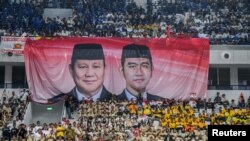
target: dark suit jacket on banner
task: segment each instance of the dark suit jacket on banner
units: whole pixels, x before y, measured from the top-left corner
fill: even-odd
[[[147,100],[159,100],[163,101],[165,99],[159,96],[155,95],[154,95],[147,93]],[[117,95],[116,99],[119,100],[128,100],[128,99],[125,93],[125,90],[123,90],[123,92],[119,95]]]
[[[53,103],[55,103],[61,100],[65,99],[65,97],[69,96],[73,96],[74,101],[78,101],[76,90],[76,88],[74,88],[71,90],[72,91],[66,94],[60,94],[52,98],[48,99],[48,102]],[[99,98],[99,101],[108,101],[112,99],[112,93],[110,93],[103,85],[103,88],[101,94]]]

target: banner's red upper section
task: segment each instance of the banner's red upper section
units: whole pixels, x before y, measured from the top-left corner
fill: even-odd
[[[75,83],[70,72],[69,65],[71,62],[72,51],[75,44],[96,43],[102,45],[105,58],[104,85],[107,89],[109,91],[114,94],[120,94],[124,89],[128,85],[123,71],[121,71],[121,59],[122,49],[125,45],[132,44],[144,45],[148,46],[152,55],[153,66],[152,75],[149,82],[146,87],[146,91],[152,94],[167,98],[185,99],[190,97],[190,93],[198,97],[202,97],[206,96],[208,75],[209,57],[209,43],[208,39],[189,38],[181,39],[183,38],[155,39],[141,39],[119,38],[72,38],[68,37],[66,38],[58,38],[34,40],[27,40],[24,51],[25,59],[25,63],[28,83],[31,92],[33,100],[42,103],[47,103],[47,99],[48,99],[62,93],[68,93],[75,87]]]

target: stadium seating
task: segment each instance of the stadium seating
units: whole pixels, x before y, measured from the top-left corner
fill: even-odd
[[[201,0],[189,0],[172,2],[161,0],[154,1],[150,0],[145,4],[146,10],[132,1],[122,0],[110,0],[106,1],[100,0],[93,1],[85,0],[72,0],[72,3],[61,3],[59,4],[50,2],[38,1],[13,3],[4,2],[1,4],[0,17],[0,34],[8,36],[19,36],[23,35],[32,36],[91,36],[114,37],[137,37],[141,38],[148,37],[163,37],[181,34],[187,34],[192,37],[209,38],[211,44],[249,44],[249,4],[247,0],[242,0],[239,2],[231,1]],[[47,7],[52,7],[73,8],[73,14],[69,19],[64,18],[60,19],[60,17],[51,19],[52,18],[43,19],[43,8]],[[171,33],[170,35],[165,35],[166,30],[169,26]]]

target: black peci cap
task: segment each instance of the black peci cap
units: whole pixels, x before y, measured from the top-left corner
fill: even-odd
[[[104,55],[102,46],[99,44],[76,44],[74,47],[71,60],[71,64],[74,64],[75,61],[79,59],[92,60],[104,60]]]
[[[121,62],[123,67],[126,58],[147,58],[149,59],[151,64],[152,64],[152,58],[150,50],[147,46],[143,45],[131,44],[124,46],[122,51],[122,55]]]
[[[152,59],[152,58],[149,48],[147,46],[143,45],[130,44],[125,46],[124,45],[122,52],[122,58],[147,58]]]

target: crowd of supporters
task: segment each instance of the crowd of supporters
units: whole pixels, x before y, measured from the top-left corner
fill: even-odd
[[[16,2],[13,0],[13,2],[1,1],[0,7],[0,34],[8,36],[19,36],[23,35],[34,36],[85,36],[118,37],[162,37],[171,36],[179,34],[187,34],[191,37],[209,38],[212,45],[213,44],[250,44],[249,33],[249,19],[250,17],[249,4],[248,0],[161,0],[148,0],[145,7],[138,6],[133,0],[73,0],[69,2],[56,3],[56,0],[51,1],[41,0],[32,1],[28,0],[17,0]],[[67,18],[60,17],[43,19],[43,10],[47,7],[64,7],[73,9],[73,13],[71,17]],[[170,29],[171,33],[166,35],[166,29]]]
[[[17,105],[12,107],[19,109],[18,110],[5,110],[9,108],[1,108],[1,112],[5,112],[7,113],[6,117],[10,116],[11,118],[6,122],[1,124],[3,139],[11,139],[11,141],[21,140],[30,141],[55,141],[53,140],[62,141],[113,141],[196,141],[207,141],[207,125],[250,125],[250,96],[245,102],[245,97],[241,94],[237,103],[227,100],[226,95],[218,93],[213,100],[209,99],[207,101],[200,99],[179,100],[171,99],[167,99],[164,101],[137,101],[133,100],[129,101],[117,101],[115,97],[111,100],[106,102],[87,100],[87,99],[77,103],[70,97],[65,101],[69,101],[70,114],[74,115],[72,119],[69,119],[70,115],[63,117],[62,121],[58,123],[43,123],[43,121],[38,121],[29,125],[24,125],[23,118],[28,101],[28,92],[23,90],[18,98],[15,93],[8,97],[3,94],[2,107],[9,107],[6,105]],[[4,121],[3,117],[0,121]]]
[[[24,89],[25,90],[21,90],[19,94],[17,94],[13,91],[12,90],[11,94],[5,90],[3,92],[1,95],[0,100],[0,128],[2,135],[0,136],[5,136],[7,132],[8,134],[10,131],[8,126],[10,122],[12,124],[10,124],[13,130],[12,131],[18,132],[17,128],[23,123],[25,113],[27,108],[28,102],[29,91]]]

